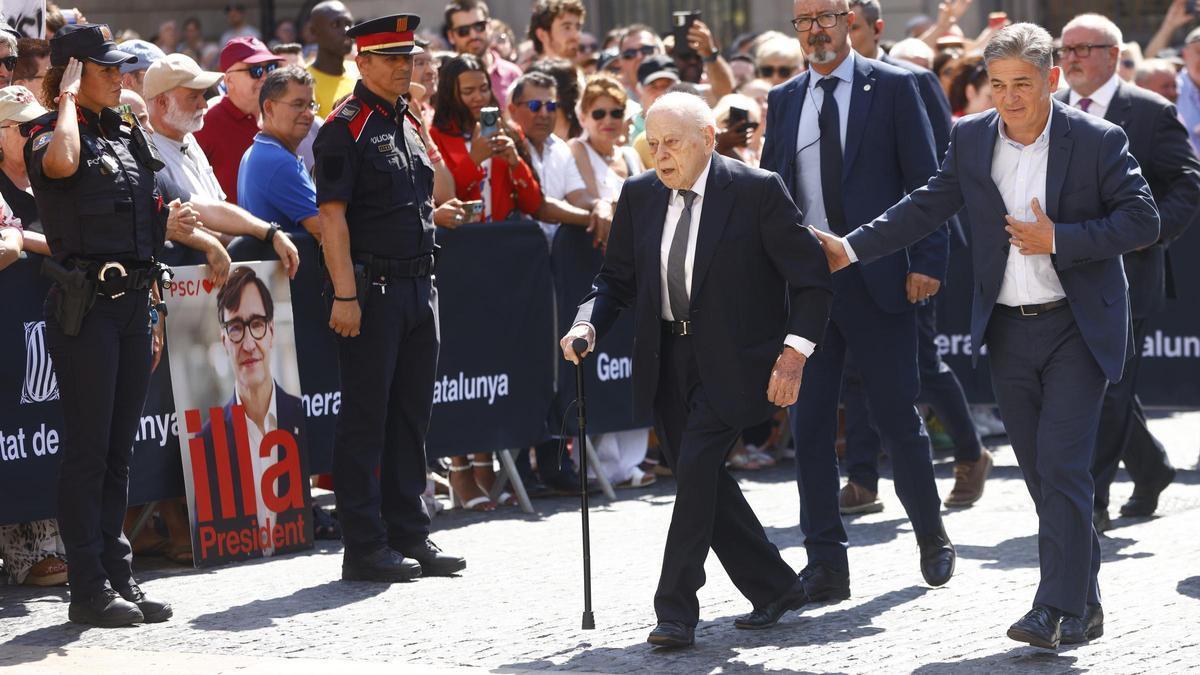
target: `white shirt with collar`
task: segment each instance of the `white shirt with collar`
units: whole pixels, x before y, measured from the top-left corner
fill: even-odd
[[[226,197],[205,154],[192,134],[186,134],[182,141],[177,141],[155,131],[152,135],[152,140],[165,165],[163,170],[170,178],[190,195],[198,194],[219,201],[225,201]]]
[[[259,451],[264,436],[278,428],[277,408],[274,383],[272,383],[270,403],[262,428],[246,413],[246,423],[250,457],[257,501],[256,512],[259,529],[268,528],[269,533],[277,523],[277,514],[267,509],[262,491],[262,478],[267,468],[279,462],[278,447],[273,447],[267,457],[261,457]],[[273,538],[268,537],[270,543],[261,549],[263,557],[270,557],[274,553]],[[237,405],[243,405],[240,392],[236,392]],[[278,478],[272,485],[272,489],[278,494]]]
[[[574,191],[586,189],[567,143],[552,133],[546,139],[543,144],[543,148],[540,153],[534,144],[526,138],[526,145],[543,193],[547,197],[563,199]],[[540,227],[551,242],[559,226],[558,223],[539,222]]]
[[[1049,137],[1053,115],[1052,106],[1044,130],[1031,145],[1021,145],[1007,136],[1003,120],[998,120],[998,131],[991,168],[991,177],[1002,197],[1009,215],[1018,220],[1027,222],[1036,220],[1029,203],[1036,197],[1042,208],[1046,208],[1046,184],[1049,149]],[[1040,304],[1066,298],[1050,254],[1023,255],[1015,245],[1010,245],[997,303],[1009,306]]]
[[[1115,73],[1109,79],[1088,97],[1091,101],[1086,112],[1101,118],[1105,117],[1112,100],[1118,88],[1120,80],[1119,75]],[[1079,101],[1085,98],[1077,93],[1073,88],[1069,93],[1069,104],[1073,107],[1079,108]]]
[[[840,80],[833,94],[838,107],[842,149],[844,154],[856,61],[859,57],[852,49],[847,57],[827,76],[822,76],[810,68],[808,86],[801,113],[796,146],[797,168],[795,175],[794,193],[798,196],[805,223],[826,232],[831,232],[828,224],[821,183],[819,114],[824,102],[825,92],[819,85],[820,80],[834,78]]]

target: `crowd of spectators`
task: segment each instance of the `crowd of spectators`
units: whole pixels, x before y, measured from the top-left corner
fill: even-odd
[[[683,91],[705,98],[720,122],[717,152],[756,166],[766,129],[767,92],[805,71],[804,52],[786,17],[778,18],[783,31],[743,34],[723,46],[703,20],[694,21],[683,50],[668,27],[634,24],[593,35],[582,0],[535,0],[527,26],[511,26],[493,17],[482,0],[455,0],[421,24],[408,104],[435,174],[435,224],[449,229],[467,221],[537,220],[550,241],[560,226],[586,228],[596,248],[603,248],[623,181],[655,164],[643,132],[645,110],[667,91]],[[319,238],[311,145],[321,124],[353,90],[358,77],[353,43],[345,30],[361,18],[340,0],[322,0],[301,20],[281,19],[267,37],[247,21],[244,5],[231,3],[219,39],[195,17],[161,23],[153,36],[117,31],[120,48],[138,56],[138,62],[121,66],[124,101],[150,132],[178,196],[195,204],[205,225],[174,243],[202,251],[218,284],[229,271],[228,243],[238,235],[264,238],[271,224]],[[50,108],[62,69],[50,67],[48,41],[18,36],[0,32],[0,82],[12,84],[0,90],[0,194],[4,199],[0,236],[0,268],[12,263],[21,249],[48,254],[25,169],[21,125]],[[936,17],[919,17],[906,24],[904,40],[882,42],[879,1],[850,0],[858,22],[850,28],[855,48],[873,58],[883,53],[937,73],[955,118],[986,110],[993,104],[981,46],[1009,18],[993,15],[982,31],[969,38],[959,24],[971,0],[945,0]],[[1176,102],[1196,148],[1200,148],[1200,28],[1179,35],[1198,21],[1185,0],[1175,0],[1145,50],[1133,42],[1122,45],[1120,76]],[[0,527],[0,556],[12,581],[39,584],[64,583],[65,567],[53,520]],[[641,489],[671,472],[658,464],[651,430],[639,429],[595,437],[600,471],[617,487]],[[486,511],[514,502],[507,493],[494,503],[487,495],[496,478],[490,453],[465,453],[431,474],[431,482],[450,489],[455,506]],[[549,439],[517,459],[532,496],[569,493],[578,487],[577,462],[558,452],[559,440]],[[782,416],[745,432],[728,461],[733,468],[754,470],[790,459]],[[139,553],[158,552],[184,563],[191,558],[182,503],[159,508],[168,536],[148,532],[135,543]],[[47,13],[47,39],[67,22],[86,22],[79,10],[62,10],[50,4]],[[294,264],[295,249],[285,236],[274,241],[281,258]],[[318,511],[318,531],[337,537],[336,523]],[[983,420],[983,432],[997,431],[996,421]]]

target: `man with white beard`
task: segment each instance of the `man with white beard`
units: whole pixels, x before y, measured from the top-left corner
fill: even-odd
[[[224,200],[226,196],[217,179],[208,159],[192,134],[203,127],[207,107],[205,92],[223,77],[222,73],[204,71],[188,56],[179,53],[169,55],[155,62],[147,71],[143,84],[143,96],[149,106],[149,114],[153,127],[153,141],[166,165],[163,171],[179,186],[192,194],[200,194],[216,200]]]

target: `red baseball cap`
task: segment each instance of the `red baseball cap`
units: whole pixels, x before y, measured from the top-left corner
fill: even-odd
[[[245,62],[249,64],[256,64],[282,60],[280,56],[273,54],[265,44],[257,38],[247,36],[230,39],[220,52],[219,69],[224,73],[231,67],[240,62]]]

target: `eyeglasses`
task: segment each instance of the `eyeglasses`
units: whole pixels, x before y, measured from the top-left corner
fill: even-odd
[[[587,42],[581,42],[578,47],[578,52],[584,54],[590,54],[597,51],[598,47],[597,43]]]
[[[264,315],[252,315],[248,320],[242,319],[230,319],[222,324],[226,334],[233,343],[240,344],[246,336],[247,327],[252,338],[257,340],[264,338],[270,320]]]
[[[791,22],[797,32],[807,32],[812,29],[814,23],[821,28],[832,28],[837,25],[838,19],[849,14],[848,10],[847,12],[829,13],[825,13],[812,17],[796,17]]]
[[[18,60],[18,56],[8,56],[6,57],[0,58],[0,62],[4,67],[10,71],[14,69],[16,64]]]
[[[550,100],[544,101],[532,99],[525,102],[525,104],[532,113],[537,113],[544,108],[547,113],[552,113],[556,112],[558,105],[556,101]]]
[[[636,58],[639,54],[644,57],[652,55],[656,53],[657,47],[653,45],[644,45],[639,48],[632,48],[626,49],[621,52],[621,57],[626,60],[630,60]]]
[[[1057,55],[1061,58],[1065,57],[1069,53],[1073,53],[1076,58],[1087,58],[1093,48],[1098,49],[1104,49],[1116,46],[1112,44],[1078,44],[1080,45],[1064,46],[1056,50]]]
[[[473,32],[478,33],[482,33],[486,31],[488,26],[488,21],[484,20],[473,23],[460,26],[453,28],[458,37],[466,38]]]
[[[256,80],[261,79],[266,75],[271,73],[278,69],[280,65],[278,62],[270,62],[265,64],[260,64],[248,66],[247,68],[227,71],[228,72],[246,72],[251,78]]]
[[[315,114],[320,110],[320,104],[315,101],[301,102],[301,101],[283,102],[294,111],[298,113],[303,111],[308,110]]]
[[[789,66],[761,66],[758,68],[759,76],[765,78],[772,78],[778,73],[779,77],[788,78],[792,75],[795,70],[795,67]]]
[[[598,121],[603,120],[606,114],[613,119],[624,119],[625,108],[616,108],[611,110],[595,109],[591,111],[590,115],[593,120]]]
[[[1131,59],[1126,59],[1121,61],[1121,67],[1129,69],[1132,69],[1136,67],[1135,61]]]

